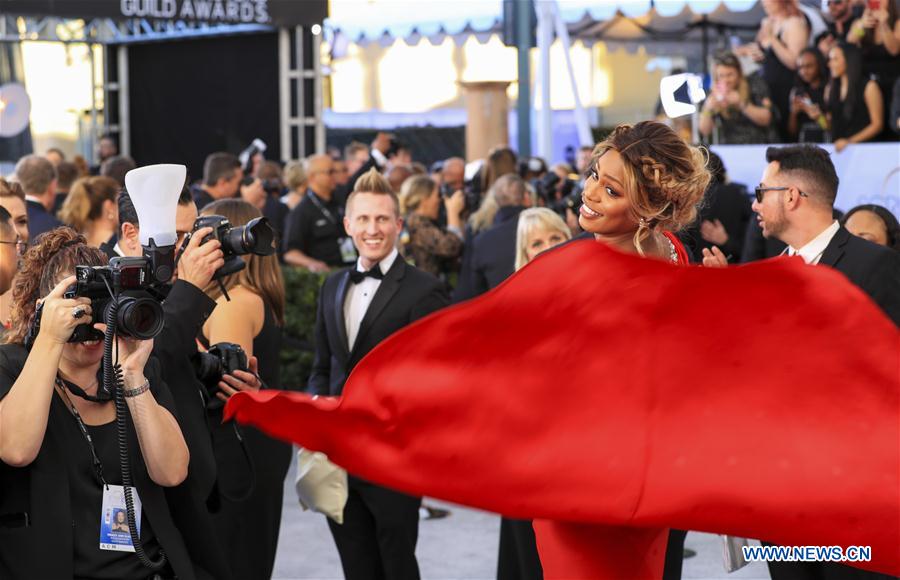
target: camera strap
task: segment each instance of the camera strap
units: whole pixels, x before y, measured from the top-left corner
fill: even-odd
[[[112,394],[105,389],[100,387],[100,381],[98,378],[98,384],[97,395],[90,395],[78,386],[57,376],[57,384],[67,392],[66,395],[68,399],[68,393],[69,393],[91,402],[98,403],[106,402],[112,400]]]
[[[75,419],[80,431],[88,446],[91,454],[92,464],[95,474],[103,487],[105,488],[109,486],[103,475],[103,466],[97,454],[92,438],[77,409],[72,402],[67,392],[67,386],[58,376],[55,383],[66,402],[68,409]]]
[[[315,206],[319,209],[329,222],[334,225],[338,225],[338,220],[332,213],[319,199],[312,191],[307,191],[307,196]]]

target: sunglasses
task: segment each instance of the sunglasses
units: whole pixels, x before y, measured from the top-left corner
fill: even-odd
[[[0,240],[0,244],[4,244],[13,245],[16,247],[16,250],[19,255],[23,254],[27,244],[22,239],[18,237],[13,241],[6,241]]]
[[[792,188],[788,187],[769,187],[757,186],[754,191],[755,191],[755,196],[758,203],[763,203],[764,194],[769,191],[786,191]],[[801,197],[809,197],[806,193],[798,190]]]

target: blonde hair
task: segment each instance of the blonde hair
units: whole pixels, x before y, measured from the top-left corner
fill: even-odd
[[[345,214],[350,215],[352,202],[357,194],[366,193],[380,195],[388,195],[392,199],[395,210],[395,216],[400,217],[400,203],[398,197],[391,187],[389,182],[373,167],[359,178],[356,182],[353,191],[346,201]]]
[[[284,282],[277,255],[262,256],[250,254],[242,257],[247,265],[243,270],[225,277],[221,281],[227,291],[239,285],[258,295],[272,311],[278,326],[284,326],[285,296]],[[240,199],[222,199],[211,203],[204,207],[201,213],[205,215],[220,215],[228,219],[234,227],[244,226],[250,221],[262,215],[259,210],[250,204]],[[213,281],[203,290],[214,300],[223,294],[218,283]]]
[[[645,121],[632,125],[620,125],[605,140],[596,146],[590,167],[594,167],[601,156],[610,150],[615,150],[621,155],[624,167],[625,196],[630,200],[632,217],[638,224],[633,241],[638,253],[643,256],[642,242],[655,230],[678,232],[696,219],[698,206],[702,200],[711,178],[710,172],[706,169],[707,157],[702,149],[688,145],[672,128],[655,121]]]
[[[292,161],[284,167],[283,177],[285,185],[292,190],[297,190],[306,184],[308,180],[306,171],[303,162],[299,161]]]
[[[469,218],[468,222],[473,234],[484,230],[491,226],[498,210],[499,206],[496,201],[494,188],[491,188],[483,198],[479,207]]]
[[[109,201],[115,203],[120,187],[117,181],[109,177],[101,176],[81,178],[75,181],[62,206],[58,213],[60,220],[81,232],[85,232],[92,221],[101,217],[104,202]]]
[[[418,209],[422,202],[431,196],[435,190],[436,186],[436,182],[426,175],[414,175],[406,180],[401,189],[400,197],[401,213],[405,215]]]
[[[527,250],[528,238],[536,228],[559,232],[567,240],[571,239],[571,232],[561,217],[555,212],[547,208],[531,208],[523,211],[519,214],[517,228],[515,270],[517,271],[528,263]]]

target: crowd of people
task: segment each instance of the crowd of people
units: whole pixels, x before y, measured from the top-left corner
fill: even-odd
[[[135,162],[114,155],[114,142],[103,145],[104,161],[93,169],[67,162],[59,150],[22,157],[10,179],[0,179],[0,312],[6,343],[0,350],[0,512],[11,531],[0,545],[0,576],[16,577],[142,578],[151,575],[142,560],[155,561],[161,578],[268,578],[272,574],[281,518],[283,485],[292,448],[253,429],[222,421],[222,403],[237,391],[305,387],[313,394],[338,396],[355,365],[385,338],[415,320],[449,305],[487,293],[541,254],[571,240],[592,239],[626,252],[681,265],[696,263],[715,268],[785,253],[838,269],[870,295],[895,324],[900,324],[900,224],[887,208],[865,204],[838,216],[833,206],[839,183],[828,153],[814,146],[773,147],[759,165],[767,168],[752,198],[741,184],[730,183],[720,158],[704,149],[689,145],[663,123],[644,122],[619,127],[600,145],[578,149],[572,166],[519,157],[509,147],[497,147],[468,176],[466,161],[453,157],[427,167],[411,161],[414,153],[380,132],[370,145],[359,143],[282,166],[257,154],[245,161],[226,151],[208,155],[201,179],[182,190],[174,217],[180,251],[175,281],[163,304],[166,325],[155,340],[118,339],[117,347],[129,420],[124,424],[132,450],[130,480],[145,515],[137,525],[143,556],[104,547],[97,534],[104,510],[115,509],[117,528],[128,529],[104,490],[126,482],[116,450],[116,407],[103,386],[103,340],[68,342],[74,330],[93,315],[90,298],[67,296],[77,265],[102,266],[112,257],[141,257],[140,219],[123,181]],[[418,577],[415,549],[421,501],[351,475],[343,525],[329,522],[347,577]],[[283,267],[330,273],[319,294],[314,365],[308,385],[282,385],[279,362],[286,307]],[[221,215],[236,227],[266,216],[277,236],[273,256],[247,255],[242,271],[216,278],[225,261],[221,243],[205,228],[188,237],[199,215]],[[501,579],[542,577],[531,521],[503,520],[498,575]],[[204,385],[194,369],[201,352],[223,344],[238,345],[249,363]],[[741,132],[750,133],[755,118],[769,117],[778,98],[751,87],[732,59],[728,84],[749,99]],[[820,54],[802,49],[798,57],[811,91],[825,88]],[[682,532],[672,531],[665,578],[680,578]],[[69,550],[65,558],[45,558],[47,539]],[[791,23],[771,33],[792,43]],[[797,570],[773,571],[773,578],[794,578]],[[868,30],[864,23],[846,30]]]
[[[762,0],[766,15],[754,41],[717,56],[712,69],[712,87],[700,111],[699,132],[708,144],[743,144],[787,142],[833,143],[838,153],[852,143],[895,140],[900,132],[900,22],[896,0],[823,0],[821,10],[795,0]]]

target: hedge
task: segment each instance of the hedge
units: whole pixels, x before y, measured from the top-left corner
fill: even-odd
[[[284,341],[280,355],[281,363],[281,383],[283,389],[296,390],[304,390],[311,371],[315,342],[314,338],[318,293],[328,273],[312,273],[304,268],[284,266],[282,270],[284,278],[286,299]]]

